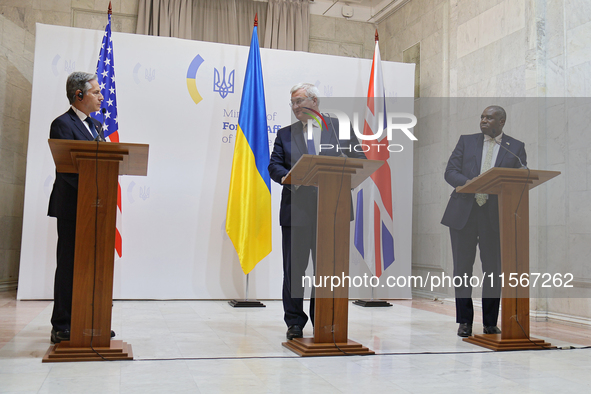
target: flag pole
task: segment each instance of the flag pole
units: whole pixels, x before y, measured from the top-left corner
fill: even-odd
[[[245,298],[241,300],[235,299],[228,302],[232,307],[266,307],[264,304],[257,300],[249,300],[249,273],[246,274]],[[258,14],[256,12],[254,20],[254,29],[256,29],[258,25]],[[253,35],[255,32],[253,29]]]
[[[253,300],[249,300],[249,274],[244,275],[246,276],[245,283],[246,283],[245,290],[245,299],[234,299],[228,302],[229,305],[236,308],[249,307],[266,307],[266,305],[255,299]]]
[[[371,285],[371,299],[369,300],[360,299],[353,302],[354,305],[365,307],[389,307],[393,305],[384,300],[375,300],[375,288]],[[379,39],[378,31],[376,28],[375,33],[375,41],[377,46]],[[374,57],[375,60],[375,54]]]
[[[248,301],[249,289],[249,274],[246,274],[246,283],[245,296],[245,300]]]

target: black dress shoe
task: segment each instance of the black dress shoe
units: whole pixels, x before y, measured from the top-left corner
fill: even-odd
[[[501,330],[496,326],[484,326],[483,329],[483,333],[486,334],[500,334],[501,332]]]
[[[472,324],[466,323],[460,323],[459,326],[457,333],[458,336],[463,337],[468,337],[472,335]]]
[[[303,333],[302,328],[298,325],[291,325],[293,326],[289,326],[286,335],[287,340],[291,340],[295,338],[301,338],[303,337]]]
[[[52,343],[56,344],[61,342],[62,341],[69,341],[70,339],[70,331],[68,330],[58,331],[54,329],[52,329],[50,339]]]

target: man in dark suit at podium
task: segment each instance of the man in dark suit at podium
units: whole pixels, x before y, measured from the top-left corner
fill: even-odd
[[[286,335],[288,340],[303,337],[302,331],[309,318],[303,310],[303,293],[302,278],[308,265],[310,252],[315,266],[316,253],[317,187],[283,185],[280,213],[280,224],[282,228],[283,268],[283,289],[282,296],[284,311],[284,320],[288,328]],[[324,115],[328,128],[323,124],[321,128],[315,121],[309,123],[308,120],[319,115],[319,91],[312,83],[300,83],[291,88],[291,105],[294,115],[299,121],[278,131],[268,168],[271,178],[280,185],[290,170],[304,154],[314,154],[339,156],[343,153],[350,157],[366,159],[364,154],[358,146],[359,153],[353,148],[359,144],[356,136],[351,131],[351,140],[338,140],[339,125],[337,120]],[[310,305],[310,320],[314,323],[314,295],[312,295]]]
[[[71,314],[76,226],[78,179],[78,174],[60,173],[56,171],[56,176],[49,202],[48,215],[57,218],[58,241],[57,246],[57,265],[54,284],[54,306],[51,321],[52,325],[51,340],[54,344],[70,339]],[[68,76],[66,84],[66,94],[71,105],[70,109],[52,122],[50,129],[50,139],[84,140],[88,141],[101,140],[101,123],[90,117],[91,112],[99,112],[103,99],[96,75],[83,72],[74,72]]]
[[[476,245],[479,247],[482,270],[486,277],[483,288],[483,297],[482,302],[484,334],[497,334],[501,332],[497,326],[501,289],[499,277],[501,266],[499,220],[497,195],[458,193],[453,190],[441,223],[449,227],[450,231],[455,276],[471,278],[476,254]],[[485,109],[481,116],[480,127],[481,133],[461,136],[448,162],[445,173],[445,180],[454,188],[463,185],[469,180],[478,176],[493,167],[519,168],[526,165],[526,154],[524,144],[502,132],[506,119],[506,111],[498,106],[490,106]],[[456,321],[459,325],[457,335],[461,337],[472,336],[473,308],[470,284],[462,283],[462,287],[455,287],[456,305]],[[495,279],[492,284],[488,275],[492,273]]]

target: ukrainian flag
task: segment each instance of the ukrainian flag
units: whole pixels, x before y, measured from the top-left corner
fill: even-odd
[[[226,230],[237,252],[243,270],[246,275],[255,267],[257,263],[270,253],[272,248],[271,235],[271,205],[270,176],[267,168],[269,164],[269,148],[263,78],[256,24],[253,31],[243,89],[232,166],[226,221]]]

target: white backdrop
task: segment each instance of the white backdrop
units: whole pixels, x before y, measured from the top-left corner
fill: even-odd
[[[114,299],[227,299],[244,297],[245,279],[234,249],[224,230],[227,198],[235,132],[249,47],[245,47],[160,37],[113,33],[120,141],[150,144],[148,177],[121,177],[123,213],[123,257],[115,262]],[[69,108],[64,88],[67,75],[73,71],[94,72],[103,32],[38,24],[37,29],[26,182],[18,299],[51,299],[53,295],[53,277],[55,269],[56,221],[46,216],[55,169],[47,141],[51,121]],[[261,49],[271,149],[277,128],[290,124],[289,89],[298,82],[315,82],[323,95],[337,97],[364,97],[367,93],[371,60],[339,57],[298,52]],[[409,275],[411,270],[412,194],[412,146],[409,142],[402,153],[392,155],[396,261],[384,275]],[[281,237],[278,215],[280,198],[280,186],[272,182],[273,218],[273,251],[250,274],[250,298],[280,299],[282,279]],[[387,95],[398,97],[413,97],[414,65],[388,62],[382,62]],[[214,90],[214,68],[221,74],[226,66],[226,76],[235,69],[234,92],[224,97]],[[188,67],[198,54],[204,60],[193,77],[203,100],[196,104],[190,95],[187,86]],[[387,298],[410,298],[410,289],[376,288],[376,296]],[[369,272],[359,256],[354,255],[351,262],[351,276]],[[351,297],[370,296],[367,290],[352,289]]]

